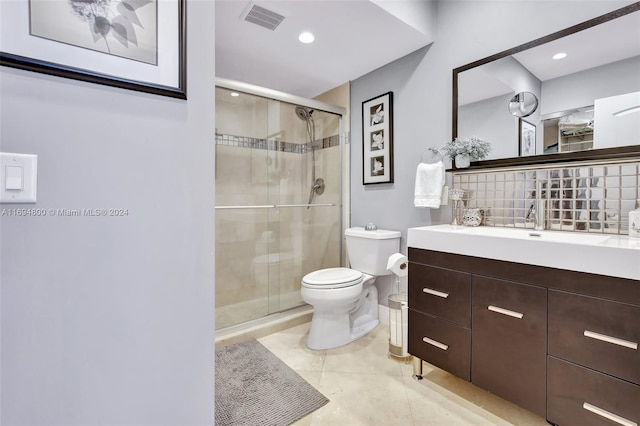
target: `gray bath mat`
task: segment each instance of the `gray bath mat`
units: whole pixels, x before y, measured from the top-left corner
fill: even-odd
[[[326,404],[329,400],[257,341],[253,340],[226,347],[216,352],[215,367],[215,426],[270,426],[282,426],[291,424]]]

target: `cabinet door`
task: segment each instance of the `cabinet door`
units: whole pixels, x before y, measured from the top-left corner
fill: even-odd
[[[471,274],[457,271],[413,263],[409,269],[409,304],[410,308],[457,323],[466,327],[471,327]]]
[[[474,275],[472,280],[472,368],[471,379],[474,384],[537,414],[544,417],[546,413],[546,373],[547,289]]]
[[[471,333],[469,329],[457,325],[448,321],[441,320],[431,316],[409,309],[409,325],[408,350],[410,354],[432,364],[468,381],[470,380],[470,357]]]
[[[549,295],[549,354],[640,384],[640,307],[622,303],[550,290]]]
[[[640,386],[549,356],[548,363],[548,409],[547,420],[561,426],[586,426],[635,425],[640,424]]]

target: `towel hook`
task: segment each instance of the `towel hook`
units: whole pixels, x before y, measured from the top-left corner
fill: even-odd
[[[420,160],[421,163],[430,164],[436,163],[443,160],[443,157],[438,148],[430,147],[424,151],[421,155]],[[425,162],[425,154],[429,153],[429,155],[426,160]]]

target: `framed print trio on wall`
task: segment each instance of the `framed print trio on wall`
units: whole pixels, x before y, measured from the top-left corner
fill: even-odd
[[[177,98],[186,99],[186,33],[185,0],[71,0],[61,1],[41,0],[9,1],[2,8],[0,42],[0,64],[6,66],[73,79]]]
[[[363,129],[363,184],[393,183],[393,93],[389,92],[362,103]]]

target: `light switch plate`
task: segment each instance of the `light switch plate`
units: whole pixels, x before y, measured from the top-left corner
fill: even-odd
[[[10,153],[0,153],[0,203],[35,203],[37,198],[37,155]],[[15,181],[16,175],[13,171],[12,167],[22,167],[22,189],[7,189],[7,187],[16,187]],[[7,183],[7,175],[11,176],[11,181]]]

